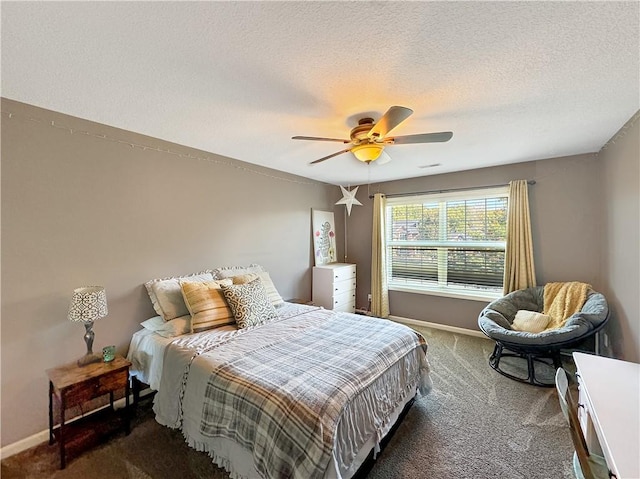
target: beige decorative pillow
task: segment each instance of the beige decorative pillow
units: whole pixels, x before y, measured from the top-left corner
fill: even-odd
[[[198,281],[209,281],[214,279],[209,269],[201,272],[189,275],[176,277],[170,277],[151,280],[144,284],[156,312],[166,321],[189,314],[189,312],[184,301],[180,284],[181,280],[189,281],[193,282]]]
[[[213,269],[212,272],[213,278],[217,280],[218,279],[231,278],[235,276],[254,273],[259,273],[264,271],[263,267],[255,263],[248,266],[240,266],[222,267]]]
[[[258,273],[251,273],[235,276],[233,278],[233,284],[246,284],[259,277],[266,291],[268,297],[273,306],[278,306],[284,304],[284,300],[278,292],[268,272],[262,272]]]
[[[550,321],[550,316],[538,312],[523,310],[518,310],[512,324],[512,330],[534,333],[540,333],[546,329]]]
[[[232,279],[222,279],[224,280],[201,282],[195,282],[183,281],[180,283],[183,297],[191,316],[191,332],[193,333],[207,330],[230,324],[234,324],[235,320],[233,314],[226,301],[223,293],[221,289],[221,285],[232,285]]]
[[[232,311],[239,328],[244,328],[259,325],[277,318],[278,314],[268,298],[264,287],[260,279],[257,279],[245,284],[222,286],[223,293]]]

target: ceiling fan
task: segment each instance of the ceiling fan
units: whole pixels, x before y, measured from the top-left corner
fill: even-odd
[[[413,110],[400,106],[392,106],[376,123],[372,118],[368,117],[360,119],[357,126],[350,131],[350,140],[320,137],[298,136],[291,137],[295,140],[330,141],[353,145],[348,148],[311,162],[311,164],[319,163],[347,152],[352,152],[357,159],[368,164],[378,159],[387,145],[418,143],[446,142],[452,138],[453,132],[446,132],[428,133],[391,137],[385,136],[389,133],[412,114]]]

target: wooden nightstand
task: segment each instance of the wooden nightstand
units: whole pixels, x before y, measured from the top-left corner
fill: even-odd
[[[109,363],[97,362],[82,367],[74,363],[46,370],[49,380],[49,444],[53,444],[54,438],[58,440],[60,447],[60,468],[65,469],[67,448],[93,443],[113,430],[120,424],[128,435],[130,430],[129,417],[129,381],[128,374],[131,363],[121,356],[117,356]],[[65,413],[67,409],[76,406],[82,407],[86,402],[109,393],[110,407],[85,415],[69,424],[65,424]],[[116,413],[114,409],[114,392],[124,389],[126,405],[124,409]],[[59,425],[54,427],[54,400],[58,402],[60,415]]]

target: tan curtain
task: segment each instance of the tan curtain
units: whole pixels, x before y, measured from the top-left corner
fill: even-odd
[[[514,180],[509,183],[508,215],[507,220],[507,233],[504,276],[504,294],[521,289],[536,286],[530,216],[528,196],[528,185],[526,180]]]
[[[374,316],[385,317],[389,317],[389,307],[386,268],[386,232],[385,223],[386,197],[379,192],[374,195],[372,239],[371,284],[371,292],[372,296],[371,311]]]

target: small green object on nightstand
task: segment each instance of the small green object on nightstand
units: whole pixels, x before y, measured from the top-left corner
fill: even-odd
[[[108,346],[104,347],[102,351],[103,355],[103,361],[105,362],[109,362],[113,361],[115,357],[116,347],[112,345],[113,346]]]

